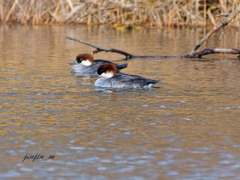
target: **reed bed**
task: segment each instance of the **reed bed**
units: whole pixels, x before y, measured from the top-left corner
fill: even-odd
[[[239,4],[238,0],[0,0],[0,21],[5,23],[10,22],[15,22],[23,24],[52,24],[56,23],[58,24],[67,23],[86,24],[90,25],[97,24],[110,24],[114,26],[132,26],[159,27],[164,27],[168,26],[175,27],[193,27],[210,25],[215,25],[220,21],[225,18],[227,14],[232,12]],[[239,27],[240,16],[239,15],[231,25]]]

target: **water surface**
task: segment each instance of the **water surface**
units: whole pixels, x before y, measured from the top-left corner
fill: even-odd
[[[62,26],[22,26],[0,25],[0,113],[1,132],[0,143],[0,179],[93,179],[97,180],[114,179],[136,180],[175,179],[207,179],[211,180],[220,179],[240,179],[240,62],[235,55],[216,55],[206,56],[201,60],[179,59],[134,59],[128,61],[129,67],[121,72],[143,76],[154,79],[163,79],[155,88],[147,90],[139,89],[109,89],[105,90],[96,88],[93,85],[97,77],[73,77],[70,72],[72,66],[68,64],[74,61],[77,54],[92,52],[93,48],[73,41],[67,40],[66,36],[74,37],[100,46],[120,49],[136,55],[187,55],[204,34],[205,30],[201,29],[186,30],[182,29],[146,29],[127,31],[118,31],[110,27]],[[239,33],[230,29],[225,32],[223,40],[219,43],[217,34],[210,38],[203,48],[226,48],[239,47]],[[125,63],[124,57],[118,54],[101,52],[93,57],[114,61],[116,63]],[[54,159],[32,161],[27,158],[23,163],[23,158],[28,153],[33,155],[40,154],[46,158],[52,155],[56,155]]]

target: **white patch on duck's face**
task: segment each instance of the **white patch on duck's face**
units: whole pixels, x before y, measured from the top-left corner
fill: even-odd
[[[108,72],[105,73],[105,72],[100,75],[99,76],[99,77],[104,78],[111,78],[115,75],[113,73],[108,71]]]
[[[87,58],[87,60],[82,60],[80,64],[84,66],[91,66],[92,65],[91,60],[90,62]]]

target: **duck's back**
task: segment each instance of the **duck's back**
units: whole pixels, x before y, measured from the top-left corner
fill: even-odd
[[[103,60],[94,60],[94,64],[97,66],[97,70],[99,66],[105,64],[110,64],[110,63],[115,65],[117,69],[116,70],[117,73],[119,73],[121,69],[123,69],[127,67],[128,63],[124,63],[119,65],[119,64],[112,63],[111,61]]]
[[[151,87],[158,82],[162,80],[154,80],[145,78],[140,76],[124,74],[121,73],[112,78],[107,79],[103,78],[99,78],[95,83],[95,84],[93,85],[102,87],[119,88],[147,88]]]

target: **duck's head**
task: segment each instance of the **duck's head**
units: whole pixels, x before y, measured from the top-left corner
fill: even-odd
[[[116,69],[117,69],[115,65],[110,63],[111,64],[106,64],[99,66],[98,71],[97,69],[97,74],[98,72],[99,77],[106,78],[111,78],[115,76],[116,76]]]
[[[90,66],[92,65],[94,60],[93,61],[93,56],[89,54],[79,54],[78,56],[77,54],[76,60],[72,63],[69,64],[71,65],[80,64],[84,66]]]

